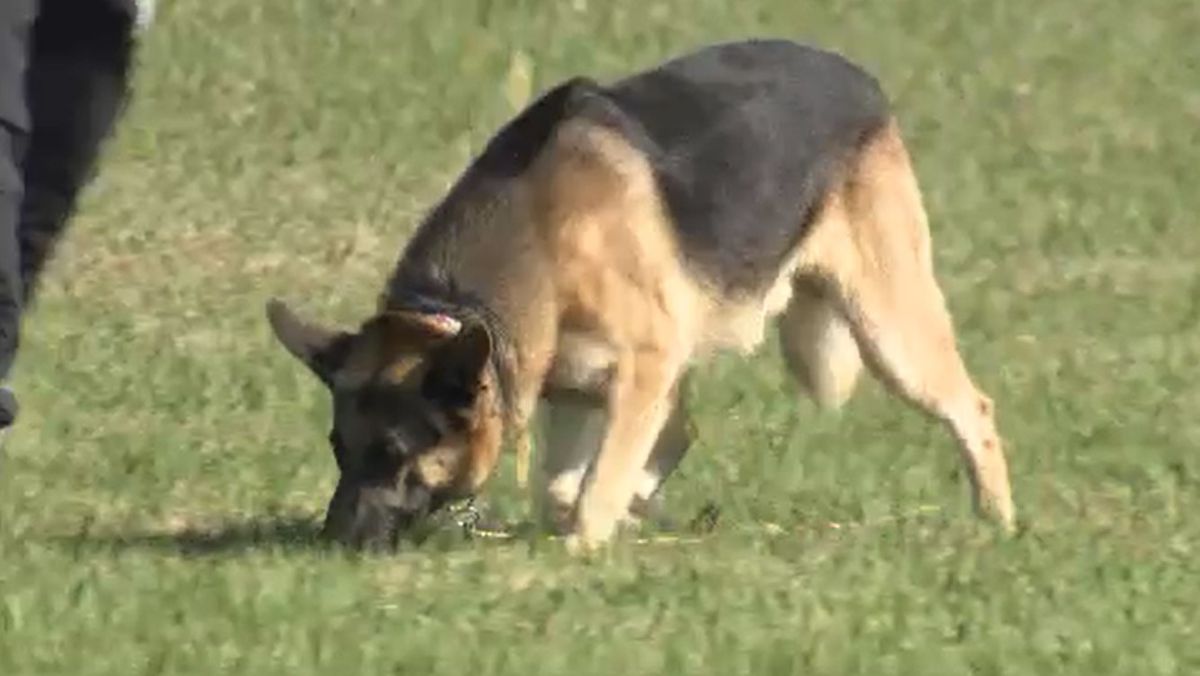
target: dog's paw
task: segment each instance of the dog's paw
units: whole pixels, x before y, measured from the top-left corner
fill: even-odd
[[[582,559],[588,559],[602,551],[606,542],[591,540],[577,533],[573,533],[565,538],[565,548],[568,554],[574,557]]]

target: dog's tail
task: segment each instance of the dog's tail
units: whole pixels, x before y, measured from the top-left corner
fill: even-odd
[[[833,410],[840,408],[852,394],[863,367],[863,361],[855,338],[847,321],[816,280],[799,277],[793,283],[793,295],[786,310],[780,318],[779,327],[782,351],[788,368],[805,391],[822,409]]]

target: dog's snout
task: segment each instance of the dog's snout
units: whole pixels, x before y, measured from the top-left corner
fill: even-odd
[[[370,549],[394,547],[402,533],[427,512],[432,501],[430,491],[421,481],[410,474],[396,486],[363,485],[344,478],[340,481],[329,503],[322,532],[323,536],[343,545],[358,549]]]

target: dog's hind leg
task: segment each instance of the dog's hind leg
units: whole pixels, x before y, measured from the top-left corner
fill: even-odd
[[[995,426],[992,400],[974,385],[962,361],[944,298],[934,276],[929,233],[924,209],[908,155],[893,122],[866,145],[841,189],[832,194],[803,251],[802,267],[820,274],[850,322],[864,357],[874,372],[900,395],[947,424],[956,437],[970,475],[976,509],[996,517],[1008,529],[1014,525],[1014,513],[1006,459]]]
[[[800,385],[818,405],[826,409],[837,409],[850,397],[862,370],[862,359],[850,326],[836,304],[816,281],[799,274],[793,282],[793,294],[786,309],[778,321],[778,326],[782,353],[789,370]]]

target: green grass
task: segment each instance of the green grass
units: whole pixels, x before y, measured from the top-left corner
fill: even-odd
[[[1004,3],[657,0],[598,2],[180,0],[165,5],[146,40],[136,97],[31,318],[16,382],[25,408],[0,476],[0,674],[511,674],[754,673],[857,674],[1200,674],[1200,456],[1200,234],[1200,190],[1200,6],[1192,0],[1012,0]],[[717,531],[698,542],[620,543],[596,562],[572,561],[554,541],[466,542],[450,536],[397,556],[356,558],[315,546],[311,535],[334,480],[324,391],[269,339],[261,303],[277,293],[343,322],[365,316],[410,228],[512,109],[504,94],[510,63],[528,60],[536,90],[575,73],[614,77],[705,42],[753,34],[787,35],[841,50],[876,72],[894,98],[928,198],[938,267],[972,371],[997,402],[1024,530],[1006,540],[972,518],[953,446],[945,433],[868,382],[841,415],[823,415],[794,395],[773,344],[751,362],[724,357],[700,369],[691,392],[702,440],[673,483],[670,509],[685,518],[712,498],[724,509]],[[507,462],[487,494],[505,514],[524,509]]]

